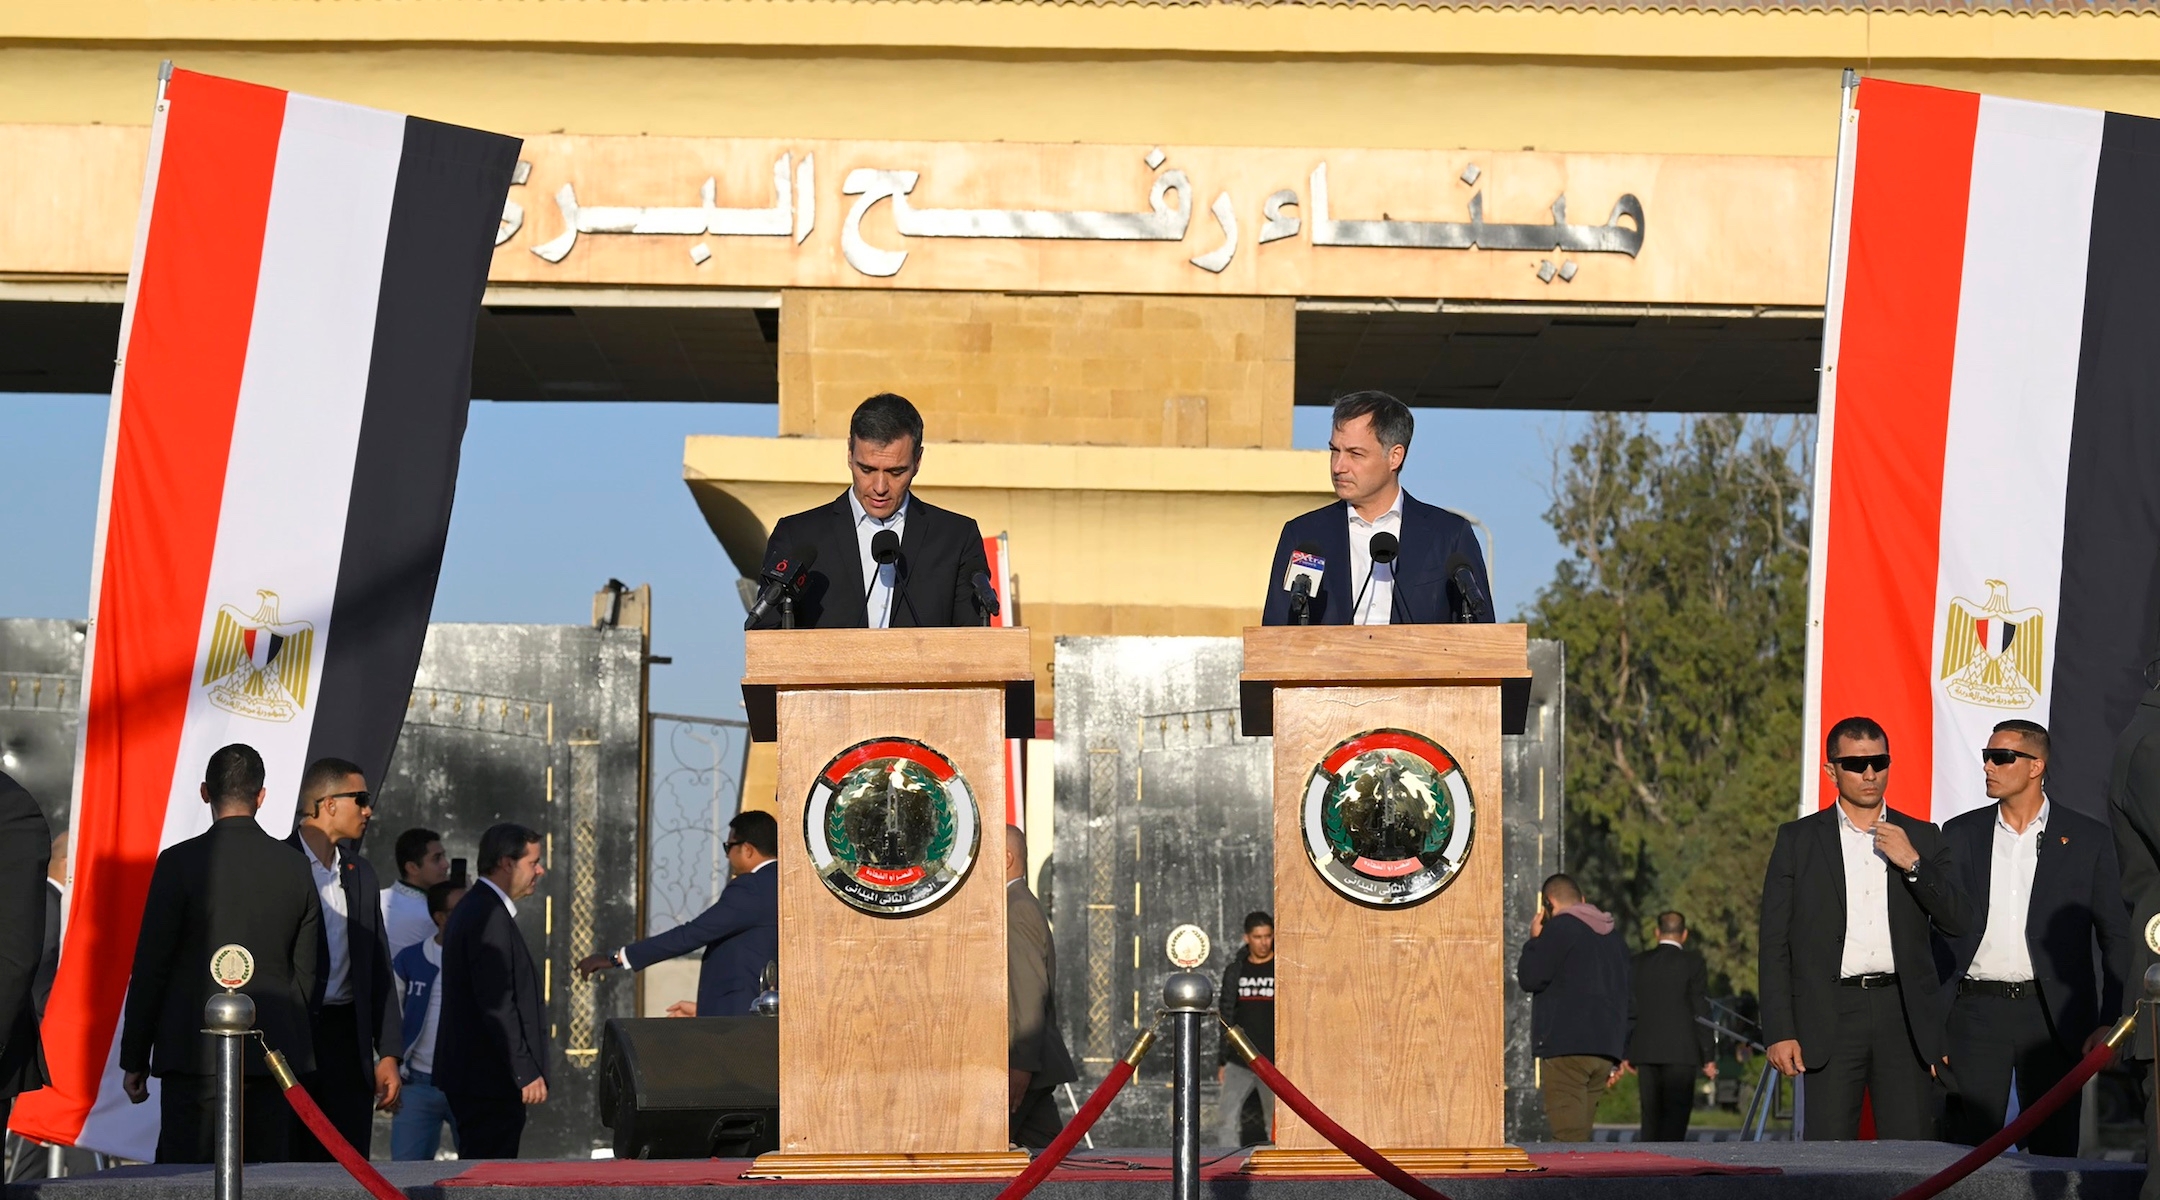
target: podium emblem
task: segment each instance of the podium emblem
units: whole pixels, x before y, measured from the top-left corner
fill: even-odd
[[[818,775],[805,807],[805,838],[815,870],[827,889],[849,906],[873,915],[898,916],[922,911],[940,902],[963,882],[978,853],[981,823],[978,808],[968,784],[948,757],[912,739],[886,738],[861,742],[835,756]]]
[[[1444,889],[1459,872],[1470,851],[1474,829],[1474,804],[1466,778],[1452,755],[1435,741],[1405,730],[1382,729],[1363,732],[1336,745],[1313,771],[1306,788],[1302,817],[1305,842],[1315,869],[1334,890],[1357,902],[1386,907],[1414,904]]]

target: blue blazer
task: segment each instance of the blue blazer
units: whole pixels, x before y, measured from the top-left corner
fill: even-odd
[[[761,974],[768,963],[777,959],[777,880],[779,868],[776,863],[731,880],[713,905],[688,923],[625,947],[625,955],[631,968],[636,970],[704,948],[697,1001],[698,1016],[747,1016],[761,988]]]
[[[1460,597],[1447,579],[1449,557],[1461,553],[1491,603],[1491,587],[1480,545],[1469,522],[1453,512],[1418,501],[1404,491],[1391,624],[1453,623]],[[1263,611],[1263,625],[1290,624],[1290,595],[1282,586],[1292,548],[1307,540],[1318,545],[1325,560],[1322,582],[1312,610],[1312,624],[1345,625],[1352,623],[1353,607],[1361,580],[1351,578],[1351,550],[1347,502],[1339,500],[1286,522],[1271,565]]]
[[[2005,914],[2021,925],[2043,1003],[2051,1015],[2058,1044],[2069,1054],[2081,1053],[2084,1037],[2122,1011],[2134,933],[2123,894],[2114,835],[2108,826],[2052,799],[2047,824],[2039,840],[2033,884],[2024,915]],[[1943,841],[1949,846],[1972,917],[1958,937],[1936,936],[1949,955],[1947,964],[1938,956],[1939,975],[1948,990],[1968,971],[1990,919],[1993,843],[1997,809],[1992,803],[1953,818],[1942,825]]]

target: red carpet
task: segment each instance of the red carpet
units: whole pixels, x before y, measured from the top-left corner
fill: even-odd
[[[443,1186],[464,1187],[512,1186],[519,1187],[699,1186],[766,1186],[780,1181],[741,1179],[748,1160],[705,1160],[492,1161],[479,1163],[441,1182]],[[1728,1165],[1644,1151],[1560,1152],[1533,1155],[1533,1160],[1549,1177],[1594,1178],[1781,1174],[1778,1168]],[[1050,1180],[1168,1180],[1170,1163],[1167,1155],[1115,1156],[1098,1153],[1072,1157],[1050,1176]],[[1234,1154],[1202,1168],[1203,1179],[1233,1178],[1243,1165],[1243,1154]],[[921,1178],[898,1178],[883,1182],[895,1184],[946,1182]],[[1346,1173],[1343,1178],[1363,1177]]]

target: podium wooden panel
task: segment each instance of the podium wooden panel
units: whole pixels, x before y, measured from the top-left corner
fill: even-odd
[[[1033,718],[1027,630],[1015,629],[759,631],[746,635],[745,704],[769,697],[778,743],[780,996],[780,1151],[759,1157],[749,1175],[780,1178],[1009,1177],[1025,1167],[1027,1155],[1008,1150],[1006,951],[1002,828],[1008,703],[1023,698]],[[919,740],[951,758],[976,798],[982,819],[978,854],[963,883],[935,907],[906,917],[879,917],[858,911],[830,893],[812,868],[803,830],[805,804],[816,776],[836,754],[860,742],[885,736]]]
[[[1247,729],[1273,728],[1277,1064],[1325,1113],[1413,1173],[1532,1169],[1527,1156],[1504,1140],[1504,998],[1501,744],[1503,683],[1528,679],[1527,632],[1522,625],[1273,627],[1246,630],[1244,684]],[[1459,874],[1439,893],[1403,907],[1377,908],[1347,899],[1319,876],[1306,849],[1302,820],[1306,788],[1315,765],[1343,740],[1380,727],[1404,729],[1431,737],[1457,759],[1471,792],[1475,816],[1472,843]],[[1309,1125],[1278,1105],[1275,1145],[1255,1152],[1247,1169],[1258,1176],[1330,1174],[1356,1168]]]

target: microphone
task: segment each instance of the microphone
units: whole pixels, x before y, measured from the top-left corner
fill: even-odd
[[[971,581],[979,609],[985,625],[989,624],[991,618],[1001,615],[1002,609],[998,595],[987,573],[979,571],[973,574]]]
[[[1467,556],[1458,553],[1450,556],[1447,562],[1447,576],[1462,604],[1463,610],[1462,619],[1471,622],[1491,623],[1496,619],[1489,600],[1478,581]]]
[[[1306,541],[1298,544],[1292,549],[1282,586],[1290,595],[1292,623],[1299,625],[1310,625],[1310,601],[1319,589],[1324,574],[1325,562],[1317,543]]]
[[[888,528],[876,532],[871,541],[870,552],[874,563],[879,567],[893,563],[898,557],[900,540],[898,535]],[[872,570],[863,598],[866,609],[869,597],[874,590],[880,571]]]
[[[1352,617],[1355,622],[1363,597],[1373,578],[1378,566],[1391,564],[1399,555],[1399,539],[1392,533],[1381,531],[1372,536],[1369,543],[1369,563],[1367,575],[1361,583],[1353,607]]]
[[[817,556],[817,546],[810,544],[797,548],[792,554],[769,548],[765,565],[760,573],[760,590],[743,625],[746,630],[754,628],[761,619],[767,615],[783,595],[800,587]]]

